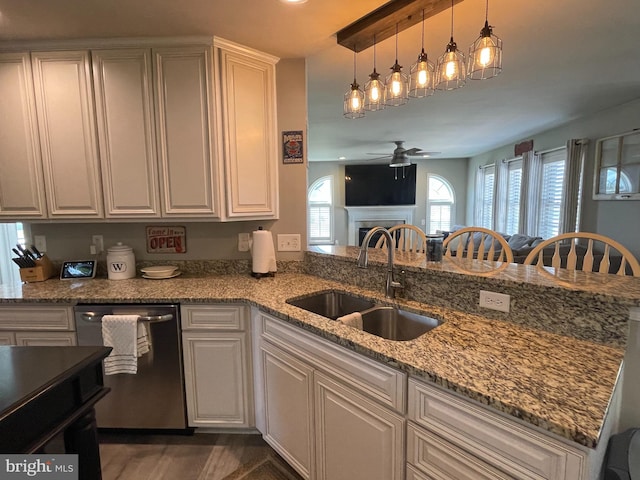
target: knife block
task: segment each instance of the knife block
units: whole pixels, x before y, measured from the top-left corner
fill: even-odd
[[[35,261],[36,265],[35,267],[24,268],[20,268],[20,277],[23,282],[37,282],[44,281],[56,275],[56,271],[53,265],[47,256],[45,255]]]

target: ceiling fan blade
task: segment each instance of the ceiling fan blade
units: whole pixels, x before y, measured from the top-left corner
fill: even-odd
[[[442,152],[431,151],[427,151],[419,150],[418,152],[412,153],[408,153],[409,156],[418,157],[426,157],[439,154]]]
[[[373,152],[375,153],[370,152],[365,154],[367,155],[371,155],[386,156],[390,156],[392,155],[387,152]]]
[[[413,147],[415,148],[412,148],[404,150],[404,154],[409,155],[413,155],[419,152],[422,152],[422,149]]]
[[[375,160],[390,159],[394,156],[390,155],[387,154],[387,155],[382,156],[370,159],[371,160]],[[372,153],[371,155],[373,155]]]

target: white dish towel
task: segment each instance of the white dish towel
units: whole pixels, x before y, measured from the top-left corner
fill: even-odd
[[[362,316],[360,312],[354,312],[337,318],[337,320],[348,326],[362,330],[363,328],[363,323]]]
[[[143,322],[139,321],[139,315],[104,315],[102,318],[102,334],[104,346],[112,347],[111,353],[104,361],[104,365],[105,375],[111,375],[120,373],[133,374],[137,374],[138,362],[138,358],[149,351],[149,343],[146,328]]]

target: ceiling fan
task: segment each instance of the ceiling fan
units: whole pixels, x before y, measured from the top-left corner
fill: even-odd
[[[394,141],[396,147],[391,154],[377,153],[368,153],[368,155],[382,155],[373,160],[389,158],[391,161],[389,165],[391,167],[402,167],[411,165],[410,157],[422,158],[426,158],[441,152],[428,152],[416,147],[408,149],[403,148],[404,141]]]

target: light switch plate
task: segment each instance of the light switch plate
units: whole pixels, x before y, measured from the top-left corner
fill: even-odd
[[[277,239],[278,251],[301,251],[301,238],[300,234],[278,234]]]
[[[250,234],[248,233],[239,233],[238,236],[238,251],[242,252],[246,252],[250,250]]]

